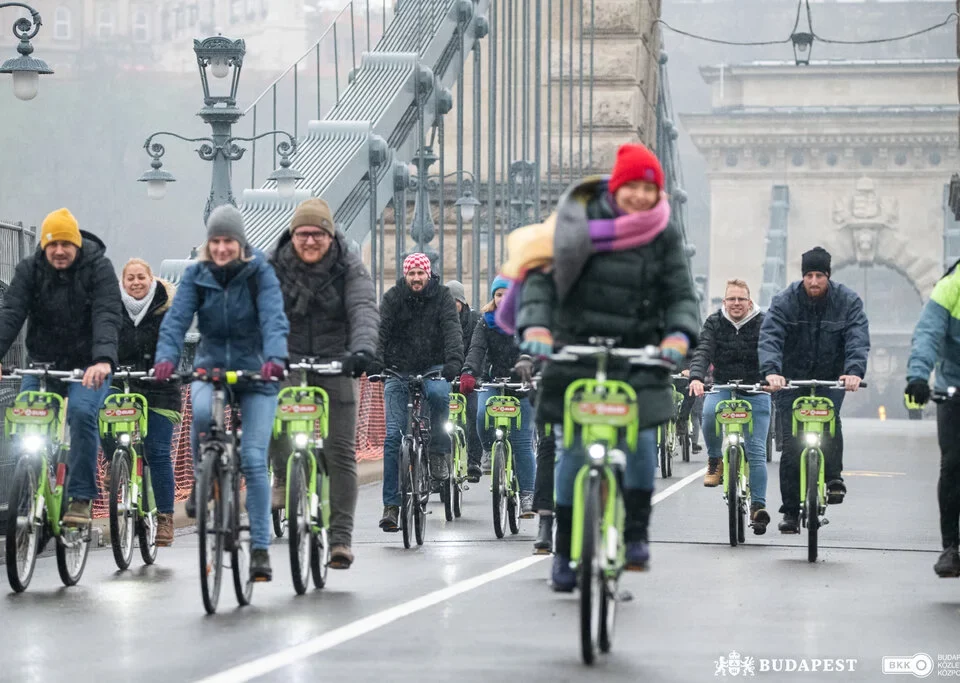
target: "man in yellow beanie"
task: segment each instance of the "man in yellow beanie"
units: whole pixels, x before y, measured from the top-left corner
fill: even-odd
[[[49,214],[41,225],[39,249],[19,263],[0,309],[0,357],[4,356],[17,337],[24,322],[28,322],[26,348],[33,363],[52,363],[57,370],[83,370],[83,384],[50,382],[47,388],[68,398],[68,420],[71,442],[69,491],[70,503],[63,519],[67,525],[81,525],[90,523],[92,502],[97,496],[96,463],[99,447],[98,414],[109,387],[109,375],[117,363],[118,338],[123,309],[118,281],[102,241],[94,235],[81,230],[75,217],[65,208]],[[20,390],[36,390],[40,384],[37,377],[24,377]]]

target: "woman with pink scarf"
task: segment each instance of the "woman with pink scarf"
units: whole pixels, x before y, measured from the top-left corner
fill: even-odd
[[[516,230],[509,239],[510,258],[503,272],[516,283],[498,311],[499,326],[520,333],[523,352],[541,360],[563,345],[588,343],[591,337],[618,338],[623,348],[661,347],[663,356],[679,366],[699,333],[699,305],[688,267],[681,231],[671,222],[669,200],[663,191],[664,175],[656,156],[641,144],[625,144],[619,150],[611,176],[589,178],[570,188],[560,199],[556,213],[543,224]],[[636,451],[629,453],[624,479],[626,511],[627,569],[646,570],[650,558],[648,530],[656,462],[656,426],[672,417],[674,409],[668,371],[611,364],[610,378],[628,381],[638,394],[641,433]],[[545,364],[537,408],[538,421],[553,425],[558,459],[555,482],[557,535],[552,575],[554,591],[572,591],[578,579],[569,564],[574,478],[585,460],[582,451],[562,448],[563,393],[572,380],[596,375],[593,363]]]

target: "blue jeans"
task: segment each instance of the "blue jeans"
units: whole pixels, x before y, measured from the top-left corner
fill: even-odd
[[[535,411],[528,398],[522,398],[520,402],[521,415],[520,420],[520,429],[511,432],[509,438],[513,452],[514,460],[521,493],[530,494],[534,493],[536,472],[536,460],[532,445],[535,426]],[[488,399],[499,394],[499,390],[490,389],[477,392],[477,405],[476,428],[484,448],[488,450],[492,447],[494,439],[493,430],[485,427],[486,415],[485,406]]]
[[[384,392],[384,400],[386,424],[386,432],[384,444],[382,496],[384,506],[400,506],[399,479],[399,450],[407,424],[408,384],[392,377],[386,381]],[[425,383],[426,398],[430,408],[431,432],[430,453],[450,454],[450,440],[444,428],[449,415],[449,402],[450,384],[444,380],[430,380]]]
[[[752,407],[753,429],[746,439],[746,454],[749,465],[749,482],[751,497],[751,502],[764,506],[767,484],[766,444],[771,414],[771,400],[768,394],[748,395],[740,394],[740,398],[750,403]],[[730,399],[731,390],[721,390],[705,396],[703,412],[703,430],[709,458],[722,458],[722,448],[721,435],[717,433],[716,408],[720,401]]]
[[[627,461],[624,477],[624,490],[650,491],[654,490],[654,480],[657,462],[656,428],[639,432],[637,448],[636,452],[626,451]],[[556,502],[558,506],[573,507],[574,487],[576,475],[585,463],[585,454],[581,445],[567,451],[563,446],[563,431],[561,425],[554,425],[553,430],[556,440],[557,459],[555,472]]]
[[[242,415],[241,463],[246,485],[246,507],[250,520],[252,549],[268,549],[271,538],[271,495],[267,462],[267,452],[276,410],[276,395],[262,393],[253,389],[245,391],[236,391]],[[195,475],[199,464],[196,460],[199,453],[199,435],[206,433],[212,422],[211,412],[213,385],[205,382],[194,382],[191,386],[191,398],[193,413],[191,429],[191,443],[194,455]]]
[[[48,390],[68,398],[67,423],[70,433],[70,441],[68,498],[85,501],[91,501],[97,498],[97,459],[100,447],[99,430],[99,412],[110,389],[110,381],[108,377],[99,389],[88,389],[78,382],[67,383],[51,381],[47,383]],[[22,379],[20,391],[35,391],[39,389],[40,382],[38,377],[28,376]]]

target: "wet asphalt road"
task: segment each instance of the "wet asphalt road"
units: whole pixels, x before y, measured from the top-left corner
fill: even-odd
[[[939,548],[936,496],[938,457],[933,422],[845,421],[847,502],[827,510],[831,523],[821,531],[820,561],[806,563],[806,536],[782,536],[774,529],[736,549],[726,544],[726,512],[718,489],[705,489],[698,478],[706,453],[688,464],[676,463],[672,480],[657,480],[661,495],[652,519],[653,565],[650,573],[625,575],[622,585],[636,596],[620,610],[613,652],[589,670],[579,662],[577,596],[552,594],[546,583],[550,562],[530,557],[535,521],[525,522],[518,537],[494,539],[487,485],[476,485],[466,495],[464,517],[444,523],[441,505],[433,503],[424,547],[405,551],[399,534],[384,535],[376,526],[381,510],[379,484],[362,487],[354,547],[357,560],[351,571],[329,573],[328,587],[297,598],[291,585],[286,540],[276,540],[271,551],[276,580],[256,587],[252,606],[238,610],[230,584],[224,586],[218,615],[205,616],[198,591],[196,535],[179,535],[174,547],[162,550],[155,567],[142,567],[136,554],[132,570],[117,573],[109,548],[92,551],[80,586],[62,588],[53,557],[42,557],[27,593],[0,595],[0,681],[161,682],[212,680],[317,681],[487,681],[506,678],[525,681],[718,681],[718,660],[754,658],[756,676],[772,681],[912,681],[910,674],[890,678],[881,672],[883,656],[929,654],[937,677],[960,675],[960,661],[938,662],[938,656],[960,655],[960,580],[939,580],[931,570]],[[844,673],[762,671],[764,659],[770,667],[812,664],[814,659],[847,660]],[[769,508],[779,506],[777,462],[770,465]]]

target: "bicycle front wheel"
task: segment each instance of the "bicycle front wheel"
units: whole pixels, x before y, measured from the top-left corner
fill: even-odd
[[[425,536],[426,515],[427,511],[426,507],[429,500],[431,479],[428,466],[424,456],[422,443],[416,451],[414,459],[415,467],[413,480],[416,494],[413,501],[415,539],[417,546],[422,546]]]
[[[664,423],[658,430],[658,446],[659,464],[662,478],[669,478],[672,474],[669,459],[669,451],[666,432],[667,427]]]
[[[806,522],[808,537],[808,562],[816,562],[818,555],[819,506],[820,508],[819,492],[820,453],[813,448],[806,451],[807,486],[805,506]]]
[[[584,503],[582,546],[580,554],[580,630],[581,650],[583,661],[588,665],[594,663],[598,645],[605,585],[601,563],[602,553],[600,527],[600,478],[592,472],[587,481],[587,487]]]
[[[156,543],[156,536],[158,521],[158,515],[153,494],[151,473],[148,465],[141,457],[140,462],[142,467],[141,488],[139,495],[137,530],[141,558],[146,565],[154,564],[158,551]]]
[[[135,531],[135,516],[131,499],[131,465],[129,452],[123,448],[117,448],[111,462],[109,517],[112,550],[116,565],[121,570],[129,569],[133,554],[133,542]]]
[[[287,487],[289,506],[286,510],[289,530],[289,553],[293,583],[297,595],[303,595],[308,588],[310,576],[310,557],[312,546],[311,514],[303,457],[297,457],[291,469]]]
[[[5,556],[6,571],[11,588],[17,593],[25,591],[32,578],[35,566],[41,521],[37,517],[36,502],[38,485],[35,465],[28,459],[21,459],[17,465],[9,493],[6,527]]]
[[[740,495],[739,488],[739,454],[734,446],[727,446],[725,453],[725,459],[727,463],[727,472],[725,478],[725,484],[727,491],[729,543],[733,547],[738,546],[739,534],[739,499]]]
[[[199,562],[201,593],[205,610],[209,614],[216,613],[223,577],[224,533],[225,527],[223,495],[219,479],[219,463],[217,454],[211,453],[204,458],[199,480],[196,486],[197,524],[199,547]]]
[[[63,524],[62,517],[65,511],[66,505],[61,505],[61,514],[60,534],[56,544],[56,554],[58,570],[61,580],[65,586],[73,586],[78,583],[84,571],[89,551],[90,531],[90,524],[77,527],[68,527]],[[69,486],[70,476],[68,467],[66,480],[63,489],[63,499],[65,502]]]
[[[505,522],[507,515],[507,501],[508,497],[505,466],[505,449],[503,443],[498,441],[494,444],[491,455],[492,485],[492,500],[493,524],[496,537],[502,539],[505,533]]]
[[[400,523],[404,548],[410,549],[413,541],[414,515],[414,468],[411,443],[405,440],[401,447],[399,468],[400,494],[401,500]]]
[[[229,479],[232,479],[232,493],[228,510],[229,528],[231,543],[231,562],[235,594],[240,607],[249,605],[251,601],[254,583],[250,574],[251,550],[251,540],[249,520],[243,525],[240,507],[241,475],[238,469]],[[227,485],[228,478],[225,474],[221,476],[222,484]]]

